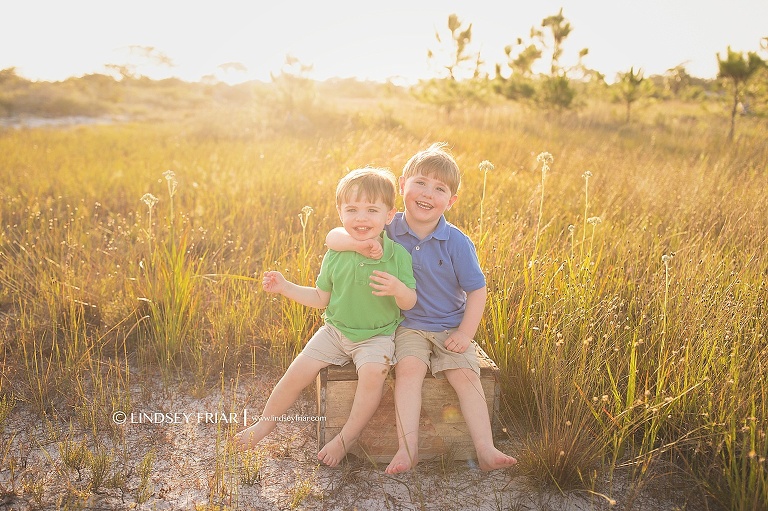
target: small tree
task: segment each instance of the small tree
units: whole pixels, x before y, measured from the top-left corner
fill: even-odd
[[[489,88],[486,77],[481,77],[481,68],[483,63],[479,52],[470,52],[472,35],[472,23],[464,28],[456,13],[448,16],[448,28],[450,35],[450,40],[445,40],[441,36],[439,31],[434,32],[439,47],[434,50],[428,50],[428,59],[447,71],[447,77],[422,81],[416,86],[412,88],[412,92],[419,100],[439,106],[449,115],[456,108],[465,105],[483,103],[487,97]]]
[[[551,77],[545,77],[542,82],[542,100],[546,105],[555,107],[558,111],[569,108],[571,105],[575,96],[575,89],[571,86],[570,81],[565,74]]]
[[[548,28],[552,38],[552,52],[549,76],[542,81],[542,99],[545,104],[561,109],[570,107],[575,95],[575,91],[568,76],[568,70],[559,65],[563,50],[563,43],[572,31],[574,27],[563,17],[562,7],[557,14],[543,18],[541,27]],[[543,44],[547,47],[545,34],[540,31],[532,33],[540,38]],[[579,54],[579,64],[575,67],[582,68],[581,60],[589,51],[584,48]]]
[[[671,92],[674,97],[678,97],[683,90],[691,84],[691,77],[685,68],[685,64],[681,64],[673,68],[668,69],[664,75],[664,86],[667,91]]]
[[[629,71],[617,74],[619,96],[626,106],[626,123],[630,122],[631,105],[641,97],[643,92],[642,85],[644,81],[643,72],[640,68],[636,73],[633,66]]]
[[[531,77],[533,73],[532,68],[534,64],[542,55],[541,49],[537,47],[534,43],[524,44],[522,39],[518,37],[516,45],[524,47],[514,56],[513,52],[514,45],[507,45],[504,49],[507,59],[507,65],[511,71],[509,78],[502,77],[501,64],[496,64],[496,75],[494,79],[493,86],[496,93],[500,94],[508,99],[518,100],[523,99],[528,99],[534,96],[535,92],[535,88]]]
[[[741,52],[732,51],[729,45],[727,49],[726,58],[722,59],[719,52],[717,55],[719,71],[717,77],[730,81],[733,89],[733,100],[732,104],[730,129],[728,139],[733,140],[735,132],[735,119],[741,97],[744,89],[749,80],[759,69],[765,65],[764,61],[754,52],[749,52],[746,56]]]
[[[269,73],[277,93],[277,105],[281,107],[290,115],[301,112],[306,113],[314,104],[316,96],[314,82],[308,77],[314,66],[302,64],[299,59],[288,54],[279,74]]]
[[[550,27],[553,38],[553,48],[550,75],[554,77],[560,72],[559,60],[562,55],[562,43],[572,31],[571,23],[566,21],[563,15],[563,9],[561,8],[558,14],[546,17],[542,22],[542,27]]]
[[[435,37],[438,43],[441,47],[436,51],[428,50],[428,57],[429,61],[442,60],[441,66],[448,71],[448,78],[455,81],[463,68],[470,68],[474,62],[473,76],[478,76],[481,62],[479,53],[473,54],[469,52],[470,45],[472,37],[472,24],[470,23],[467,27],[462,29],[462,23],[456,14],[450,14],[448,18],[448,27],[450,34],[450,41],[444,43],[438,31],[435,32]],[[442,57],[437,54],[442,54]]]
[[[532,68],[534,64],[542,55],[542,50],[535,45],[536,44],[530,43],[519,52],[516,57],[512,58],[512,45],[506,46],[504,50],[508,58],[508,66],[512,69],[513,73],[517,73],[525,77],[529,77],[532,73]],[[518,44],[522,45],[523,43],[521,39],[518,39]]]

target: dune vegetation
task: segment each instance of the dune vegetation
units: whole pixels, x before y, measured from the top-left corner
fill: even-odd
[[[734,141],[727,140],[730,106],[727,97],[639,99],[628,123],[624,106],[603,96],[562,112],[498,98],[445,108],[421,102],[396,87],[338,83],[290,105],[268,87],[195,86],[194,93],[166,81],[163,91],[136,97],[137,86],[123,91],[121,112],[105,105],[86,115],[118,116],[107,124],[0,129],[0,493],[44,504],[57,501],[41,478],[22,477],[26,450],[19,448],[19,424],[43,423],[59,454],[38,470],[66,475],[78,495],[121,490],[127,500],[145,502],[153,453],[134,454],[115,466],[125,438],[112,413],[131,409],[136,387],[160,377],[162,385],[201,395],[241,375],[287,366],[320,321],[319,313],[261,293],[259,275],[276,268],[297,282],[312,283],[324,252],[324,233],[339,224],[332,198],[337,180],[351,169],[367,165],[387,166],[397,174],[410,155],[436,141],[446,141],[464,172],[459,201],[447,217],[472,237],[488,280],[489,298],[477,341],[500,367],[503,419],[509,436],[521,444],[519,471],[563,491],[593,491],[630,510],[634,494],[661,477],[675,477],[712,509],[753,510],[768,508],[768,342],[768,145],[768,123],[760,116],[740,116]],[[627,474],[633,486],[612,494],[615,475]],[[213,487],[219,503],[235,490],[224,484]],[[222,447],[221,459],[235,456]]]

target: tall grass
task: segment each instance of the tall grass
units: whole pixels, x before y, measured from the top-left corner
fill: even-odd
[[[320,116],[309,113],[301,131],[282,121],[236,116],[237,123],[211,122],[211,112],[183,123],[129,124],[56,130],[10,130],[0,133],[0,305],[3,370],[0,380],[2,396],[30,402],[40,414],[76,415],[93,436],[110,430],[109,413],[130,406],[130,385],[158,366],[168,381],[188,375],[202,388],[224,372],[289,362],[315,329],[319,314],[258,292],[263,270],[279,269],[294,281],[310,285],[321,261],[324,233],[337,224],[333,196],[336,181],[350,168],[373,164],[399,170],[410,155],[437,140],[448,141],[465,173],[458,203],[447,218],[475,237],[489,285],[488,307],[477,339],[500,367],[506,420],[524,441],[523,468],[560,488],[594,488],[599,478],[627,470],[639,485],[663,465],[696,482],[708,499],[730,509],[754,509],[768,501],[766,366],[768,243],[768,154],[765,121],[746,121],[739,141],[722,144],[722,127],[704,112],[699,123],[649,109],[634,126],[622,126],[621,114],[606,107],[545,118],[507,106],[455,112],[448,118],[421,105],[408,104],[379,123],[375,107],[361,114],[338,113],[329,107]],[[494,162],[495,172],[471,171],[485,160]],[[535,161],[544,150],[556,161]],[[152,468],[150,459],[138,467],[145,474]]]

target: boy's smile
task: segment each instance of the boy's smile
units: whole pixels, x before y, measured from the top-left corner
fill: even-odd
[[[343,227],[355,240],[362,241],[378,237],[384,229],[385,225],[391,222],[396,211],[394,208],[390,208],[381,201],[370,202],[368,198],[364,197],[359,197],[355,199],[342,203],[337,207]]]

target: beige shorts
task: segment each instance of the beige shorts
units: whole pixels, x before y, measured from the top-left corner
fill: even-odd
[[[456,328],[438,332],[432,332],[407,328],[400,326],[395,333],[395,360],[399,361],[408,356],[414,356],[425,363],[435,377],[443,377],[442,372],[448,369],[457,369],[461,368],[472,369],[479,377],[480,371],[475,342],[472,342],[464,353],[456,353],[446,349],[443,343]]]
[[[358,371],[364,363],[377,363],[389,366],[394,363],[394,335],[386,335],[376,336],[360,342],[354,342],[345,337],[337,328],[326,324],[319,328],[303,349],[302,353],[314,359],[331,364],[342,366],[352,361]]]

